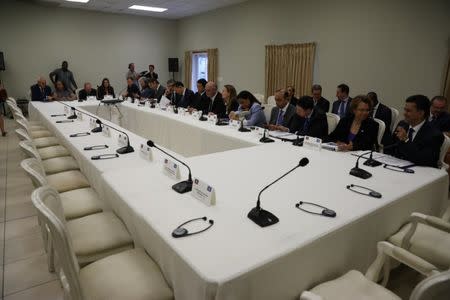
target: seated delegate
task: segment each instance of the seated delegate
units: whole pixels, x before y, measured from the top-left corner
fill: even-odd
[[[31,86],[30,88],[31,94],[31,100],[34,101],[49,101],[53,100],[53,94],[51,88],[46,84],[46,80],[42,77],[39,77],[39,78],[36,84]]]
[[[243,115],[244,121],[243,119],[243,124],[249,126],[255,126],[262,127],[266,125],[266,119],[261,103],[257,100],[253,94],[247,91],[243,91],[238,94],[237,98],[239,103],[239,107],[238,110],[230,113],[229,118],[233,120],[240,120]]]
[[[104,78],[100,87],[98,87],[97,96],[98,99],[100,100],[104,99],[105,96],[110,96],[115,99],[115,95],[114,88],[111,86],[108,78]]]
[[[97,92],[94,88],[93,90],[91,83],[88,83],[88,82],[84,84],[84,88],[78,92],[78,99],[81,100],[87,100],[87,97],[97,97]]]
[[[350,105],[350,111],[351,113],[341,119],[340,120],[336,128],[328,137],[325,141],[332,142],[336,142],[340,151],[372,150],[378,147],[377,139],[379,124],[369,116],[371,109],[371,102],[364,94],[354,97]]]
[[[54,94],[54,100],[59,101],[72,101],[76,99],[76,95],[71,91],[67,89],[63,83],[63,82],[58,80],[55,86],[56,86]]]

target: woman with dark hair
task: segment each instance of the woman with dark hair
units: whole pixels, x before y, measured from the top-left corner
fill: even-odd
[[[111,95],[114,99],[115,97],[115,95],[113,87],[111,86],[108,78],[104,78],[101,85],[98,89],[97,94],[98,92],[97,98],[100,100],[105,99],[103,98],[107,95]]]
[[[372,103],[365,95],[359,95],[352,99],[350,109],[353,114],[347,116],[341,119],[340,120],[335,130],[328,136],[327,141],[330,142],[336,142],[340,151],[372,150],[378,148],[377,137],[379,124],[370,117],[370,112],[372,108]]]
[[[235,120],[239,120],[243,115],[244,117],[243,124],[247,126],[255,126],[262,127],[266,125],[266,118],[262,107],[260,102],[256,99],[254,95],[248,91],[241,91],[237,96],[238,101],[239,105],[237,111],[233,111],[229,114],[229,118]]]
[[[76,95],[72,92],[66,88],[66,87],[62,81],[58,80],[55,85],[54,100],[59,101],[72,101],[76,99]]]
[[[235,87],[231,85],[224,85],[224,87],[222,91],[222,96],[224,100],[226,108],[226,114],[228,115],[233,111],[234,111],[238,110],[239,104],[237,100],[237,93]]]

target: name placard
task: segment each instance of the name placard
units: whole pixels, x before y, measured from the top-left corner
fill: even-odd
[[[182,116],[186,116],[187,113],[187,109],[183,108],[178,108],[178,114]]]
[[[173,113],[174,111],[174,107],[172,105],[168,105],[167,108],[167,112]]]
[[[140,152],[139,152],[141,157],[149,161],[152,161],[153,159],[151,147],[150,147],[147,145],[141,144],[140,147]]]
[[[95,128],[97,124],[96,123],[96,119],[92,118],[89,118],[89,125],[91,129]]]
[[[111,95],[105,95],[103,99],[106,100],[113,100],[113,96]]]
[[[77,111],[76,113],[76,117],[77,115],[78,120],[82,121],[83,119],[83,114],[82,113]]]
[[[313,150],[315,150],[320,151],[322,147],[322,140],[319,138],[318,138],[307,136],[304,137],[303,147]]]
[[[103,127],[102,134],[106,137],[111,137],[111,129],[107,126],[103,126],[102,129]]]
[[[197,119],[198,120],[202,114],[202,111],[193,111],[191,116],[192,116],[193,119]]]
[[[168,158],[165,158],[163,164],[163,172],[170,177],[177,180],[180,179],[180,173],[178,164],[172,160]]]
[[[118,145],[121,146],[127,146],[128,144],[128,137],[125,135],[121,133],[119,133],[118,138]]]
[[[87,99],[85,100],[89,101],[93,101],[97,100],[96,96],[87,96]]]
[[[64,112],[66,115],[69,114],[69,107],[68,106],[64,106]]]
[[[212,206],[216,204],[216,199],[215,190],[212,186],[201,180],[197,178],[194,178],[192,190],[192,194],[194,198],[195,198],[203,203],[208,206]]]
[[[212,115],[208,115],[207,118],[207,122],[213,125],[215,125],[217,122],[217,115],[213,114]]]
[[[240,126],[240,124],[241,122],[237,120],[230,120],[230,123],[229,123],[232,128],[234,128],[238,129]]]

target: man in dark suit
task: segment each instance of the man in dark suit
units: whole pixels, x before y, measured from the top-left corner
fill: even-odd
[[[443,96],[435,96],[431,101],[430,115],[429,120],[432,125],[445,134],[450,132],[450,115],[447,111],[447,99]]]
[[[200,101],[196,105],[195,109],[201,111],[206,115],[210,113],[216,114],[220,118],[226,118],[226,107],[223,99],[221,93],[218,92],[218,88],[216,83],[211,81],[206,84],[205,88],[205,92],[204,96],[202,96]]]
[[[304,96],[299,99],[296,108],[296,114],[293,118],[288,130],[292,133],[296,133],[299,135],[315,137],[323,139],[328,135],[328,125],[326,115],[322,110],[316,106],[314,106],[314,102],[312,98],[308,96]]]
[[[295,96],[295,88],[292,86],[288,86],[286,89],[286,91],[288,95],[288,100],[292,106],[293,105],[295,107],[298,101],[298,100]]]
[[[149,80],[154,79],[158,79],[158,74],[155,72],[154,71],[155,68],[153,64],[149,65],[149,70],[148,72],[144,72],[143,76],[147,77]]]
[[[202,78],[197,81],[197,91],[194,96],[194,101],[190,108],[190,112],[191,111],[201,103],[202,99],[205,95],[205,89],[207,82],[206,80]]]
[[[316,84],[312,86],[312,98],[314,102],[314,106],[316,109],[320,109],[321,111],[325,113],[329,111],[330,103],[328,100],[322,97],[322,88],[320,85]]]
[[[158,103],[160,102],[161,98],[165,93],[165,87],[161,85],[157,79],[151,79],[150,82],[150,86],[154,91],[155,98],[156,98]]]
[[[87,97],[90,96],[97,97],[97,92],[94,88],[93,90],[91,83],[85,83],[83,89],[79,91],[78,95],[78,99],[81,100],[87,100]]]
[[[391,139],[390,128],[392,120],[392,112],[390,108],[380,102],[379,101],[376,93],[374,92],[369,92],[367,95],[368,99],[372,102],[372,109],[371,114],[372,118],[376,118],[383,121],[385,124],[385,131],[384,133],[381,144],[386,145],[391,143]]]
[[[352,98],[349,97],[349,86],[345,84],[341,84],[337,87],[337,91],[336,94],[337,100],[333,103],[332,112],[333,113],[339,115],[341,119],[342,118],[351,114],[350,104],[352,99]]]
[[[186,108],[190,106],[191,106],[195,99],[194,98],[194,93],[193,91],[186,88],[185,88],[183,83],[179,81],[175,83],[175,90],[177,94],[180,97],[178,103],[177,101],[176,106]]]
[[[444,140],[443,134],[429,123],[427,119],[430,114],[430,101],[426,96],[420,95],[415,95],[407,98],[404,110],[404,121],[400,122],[395,132],[394,141],[398,145],[392,148],[387,152],[397,157],[410,161],[419,166],[424,166],[437,167],[440,153],[440,148]]]
[[[290,124],[295,113],[295,107],[289,103],[288,96],[284,89],[280,89],[275,92],[275,98],[276,106],[272,108],[271,115],[269,123],[269,130],[278,130],[282,127],[289,127]]]
[[[31,100],[34,101],[44,101],[53,100],[53,94],[51,88],[46,84],[46,80],[42,77],[40,77],[37,82],[38,83],[30,87],[31,93]]]

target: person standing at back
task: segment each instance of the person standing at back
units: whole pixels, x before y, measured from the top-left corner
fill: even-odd
[[[352,98],[349,97],[349,86],[345,84],[340,84],[337,88],[336,94],[337,100],[333,103],[332,112],[333,113],[337,115],[341,118],[343,118],[351,114],[352,113],[350,108],[351,104]]]
[[[128,70],[126,74],[126,79],[131,78],[133,82],[137,87],[138,84],[138,80],[140,76],[139,75],[135,70],[135,64],[133,63],[129,63],[128,68]]]
[[[152,79],[158,79],[158,75],[155,71],[154,73],[155,67],[155,66],[151,64],[149,66],[149,71],[145,74],[145,78],[146,76],[149,80]]]
[[[71,91],[75,91],[78,88],[74,78],[73,74],[68,68],[68,64],[67,60],[62,62],[62,67],[58,69],[56,69],[49,74],[50,79],[55,86],[56,89],[56,83],[57,81],[61,81],[67,90]]]

